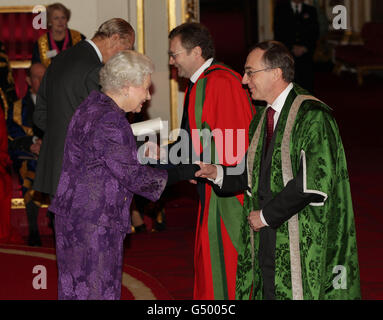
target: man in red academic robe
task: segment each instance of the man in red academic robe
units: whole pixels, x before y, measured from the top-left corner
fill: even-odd
[[[185,23],[172,30],[170,34],[169,63],[178,69],[178,76],[189,79],[189,85],[186,93],[180,135],[177,143],[170,145],[169,152],[170,162],[174,164],[174,158],[183,162],[206,161],[234,166],[242,161],[248,145],[248,127],[255,112],[246,91],[242,87],[240,75],[228,67],[218,63],[214,59],[214,45],[209,31],[199,23]],[[198,182],[197,186],[200,200],[195,243],[194,262],[195,266],[194,299],[235,299],[235,292],[237,268],[237,253],[239,248],[240,224],[242,214],[243,194],[231,197],[218,197],[207,182]],[[214,138],[205,140],[201,130]],[[180,151],[181,155],[177,159],[174,149]]]

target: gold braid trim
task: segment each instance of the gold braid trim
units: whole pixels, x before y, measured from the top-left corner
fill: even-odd
[[[24,179],[28,179],[30,182],[30,186],[29,184],[28,188],[32,187],[32,182],[35,178],[35,172],[30,170],[27,170],[26,175],[24,178]]]
[[[48,37],[47,33],[46,33],[38,39],[38,48],[39,50],[41,63],[46,67],[47,67],[50,65],[51,61],[52,60],[47,57],[47,53],[49,50]]]
[[[47,33],[46,33],[38,39],[38,45],[40,56],[41,63],[47,67],[51,64],[51,59],[47,57],[47,53],[50,49],[48,41],[48,37]],[[73,30],[69,29],[71,36],[72,40],[72,44],[73,46],[82,40],[81,35],[81,33],[75,30]]]
[[[13,107],[13,118],[14,122],[20,126],[22,126],[22,100],[20,99],[16,101],[15,100]]]
[[[14,80],[11,68],[9,66],[9,70],[7,80],[10,85],[14,85]]]
[[[0,58],[4,58],[6,61],[7,64],[8,62],[8,57],[6,53],[4,52],[0,52]]]
[[[69,29],[71,36],[72,42],[72,46],[76,45],[78,43],[82,40],[81,35],[81,33],[75,30]]]
[[[22,186],[27,189],[24,195],[24,204],[26,204],[33,200],[38,207],[42,206],[38,198],[35,202],[34,198],[35,192],[32,188],[33,181],[35,177],[35,173],[32,171],[28,170],[28,161],[24,160],[21,167],[19,171],[19,173],[23,181],[23,182]]]
[[[25,187],[27,189],[31,189],[32,185],[32,181],[28,178],[26,178],[28,177],[24,178],[23,183],[23,187]]]
[[[33,136],[33,131],[31,127],[25,126],[23,125],[22,116],[22,99],[18,100],[14,103],[13,112],[13,118],[14,122],[20,126],[28,136]]]
[[[8,110],[9,108],[7,100],[4,93],[2,89],[0,87],[0,95],[2,102],[4,106],[5,121],[6,119],[7,121],[8,115]]]
[[[33,136],[33,129],[29,127],[26,126],[22,126],[23,129],[28,136]]]
[[[25,192],[24,197],[24,203],[27,204],[31,201],[33,200],[33,196],[34,190],[29,189]]]
[[[24,180],[26,176],[28,171],[27,166],[27,161],[24,160],[22,163],[21,168],[20,166],[19,173],[20,177]]]
[[[14,80],[11,67],[9,63],[9,61],[7,61],[8,67],[8,76],[7,78],[8,84],[13,85],[14,85]]]

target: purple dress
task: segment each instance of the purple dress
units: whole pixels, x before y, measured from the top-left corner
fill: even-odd
[[[130,206],[133,195],[138,194],[152,201],[158,200],[166,185],[168,172],[141,165],[138,161],[136,143],[129,123],[126,119],[124,111],[117,106],[112,99],[102,93],[93,91],[89,96],[78,108],[73,116],[68,129],[65,145],[63,164],[58,188],[49,210],[55,214],[56,250],[59,275],[58,292],[59,299],[119,299],[121,292],[123,241],[126,234],[131,231]]]

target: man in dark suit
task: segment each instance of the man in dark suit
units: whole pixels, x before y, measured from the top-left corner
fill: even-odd
[[[73,114],[82,101],[94,90],[99,90],[99,71],[103,64],[120,51],[132,49],[135,41],[135,32],[131,25],[123,19],[114,18],[103,23],[91,40],[83,40],[75,46],[64,51],[57,56],[47,70],[40,87],[37,98],[37,103],[34,115],[35,124],[45,132],[44,138],[41,148],[37,166],[36,176],[33,187],[36,190],[54,196],[55,194],[61,170],[67,128]]]
[[[40,63],[34,63],[27,72],[26,82],[28,83],[29,89],[24,98],[16,101],[9,106],[7,124],[9,149],[14,169],[19,175],[25,204],[29,230],[28,241],[28,246],[41,246],[41,241],[38,226],[38,218],[40,203],[45,200],[41,193],[35,192],[32,188],[37,163],[36,159],[39,152],[44,133],[33,124],[33,115],[35,107],[37,93],[41,82],[46,70],[45,66]]]
[[[274,13],[274,39],[285,44],[293,55],[295,62],[295,82],[307,90],[312,92],[314,85],[314,73],[313,58],[317,41],[319,37],[319,24],[316,9],[312,6],[303,3],[303,0],[293,0],[291,1],[281,1],[276,7]]]
[[[278,41],[267,41],[257,45],[248,55],[242,83],[248,86],[254,100],[267,102],[267,108],[259,106],[249,129],[249,145],[245,172],[239,175],[229,167],[201,164],[201,169],[195,176],[213,179],[216,193],[228,194],[245,189],[244,212],[238,219],[242,219],[241,236],[245,248],[238,254],[238,266],[236,299],[248,299],[250,295],[255,299],[360,299],[360,282],[352,202],[344,150],[337,125],[329,107],[292,82],[294,75],[294,60],[286,47]],[[347,285],[340,290],[338,284],[334,282],[334,269],[341,266],[347,274]]]

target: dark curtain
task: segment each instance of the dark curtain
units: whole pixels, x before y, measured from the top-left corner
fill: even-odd
[[[257,42],[258,38],[257,3],[255,0],[240,0],[236,1],[228,0],[200,0],[200,20],[210,31],[214,39],[216,50],[216,56],[217,60],[228,65],[238,72],[242,74],[247,54],[251,46]]]

